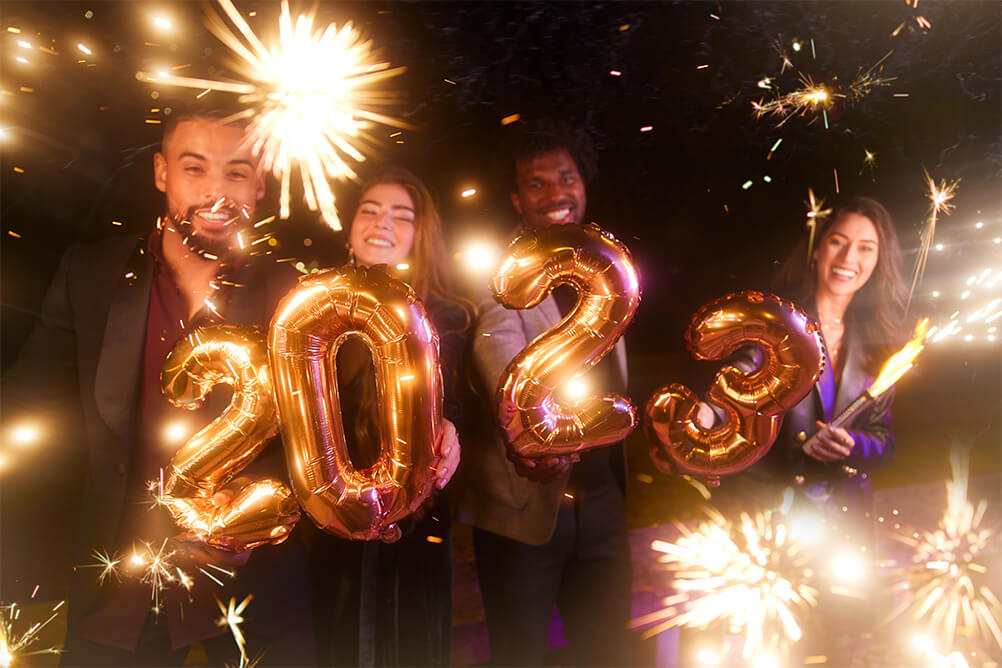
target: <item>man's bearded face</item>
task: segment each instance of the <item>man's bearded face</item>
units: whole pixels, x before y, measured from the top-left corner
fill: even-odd
[[[257,202],[264,194],[264,178],[258,171],[257,158],[244,143],[244,130],[238,126],[225,125],[215,120],[198,118],[180,122],[165,142],[164,151],[155,157],[155,178],[157,187],[167,195],[167,223],[179,233],[191,249],[211,259],[221,258],[239,245],[237,234],[251,224]]]

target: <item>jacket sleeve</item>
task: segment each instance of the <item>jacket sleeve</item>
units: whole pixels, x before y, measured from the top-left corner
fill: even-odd
[[[488,295],[478,301],[479,317],[474,336],[473,345],[474,362],[478,373],[488,394],[492,401],[500,377],[511,361],[529,343],[523,329],[521,321],[516,311],[504,308]]]
[[[35,584],[43,583],[42,599],[63,595],[68,584],[69,562],[77,517],[73,511],[77,507],[85,439],[79,393],[76,334],[70,297],[75,251],[71,248],[64,255],[42,303],[39,317],[13,365],[4,375],[0,387],[2,418],[0,422],[0,452],[6,472],[0,472],[0,549],[1,559],[0,598],[7,600],[28,599]],[[9,436],[18,428],[29,426],[37,428],[37,440],[29,444],[12,444]]]
[[[71,247],[64,255],[44,298],[38,319],[10,369],[4,374],[0,388],[2,398],[4,427],[10,428],[25,420],[37,421],[45,436],[43,441],[56,440],[56,433],[74,434],[65,423],[71,419],[79,416],[79,385],[77,359],[77,337],[74,325],[74,314],[69,295],[75,250]]]
[[[852,452],[840,463],[863,472],[868,472],[885,466],[893,462],[895,441],[892,428],[891,407],[894,397],[894,389],[892,388],[877,399],[872,406],[854,421],[852,427],[848,430],[855,442]]]

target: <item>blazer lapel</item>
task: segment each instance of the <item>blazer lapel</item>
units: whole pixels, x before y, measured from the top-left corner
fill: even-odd
[[[870,380],[869,376],[865,373],[863,363],[863,351],[858,337],[852,336],[846,339],[847,355],[843,368],[843,373],[834,403],[834,408],[841,411],[866,390]]]
[[[133,273],[135,278],[118,280],[111,304],[97,368],[94,391],[98,411],[110,428],[123,440],[127,440],[131,432],[138,402],[136,397],[141,370],[147,317],[152,281],[153,267],[151,258],[145,252],[132,262],[126,273]]]

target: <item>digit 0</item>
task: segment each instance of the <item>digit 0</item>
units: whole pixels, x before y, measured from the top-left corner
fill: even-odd
[[[344,538],[394,540],[401,534],[396,523],[417,508],[431,494],[439,457],[438,442],[442,412],[442,392],[437,335],[415,293],[380,270],[347,266],[305,279],[279,305],[269,333],[269,352],[291,484],[302,507],[320,528]],[[370,347],[376,371],[381,451],[377,464],[366,470],[356,470],[348,453],[340,410],[335,361],[338,348],[350,336],[360,336]]]
[[[216,547],[237,551],[283,541],[299,519],[298,507],[288,488],[278,481],[267,479],[227,486],[228,482],[258,456],[270,438],[277,433],[278,425],[267,365],[267,355],[262,333],[255,329],[231,326],[200,328],[178,344],[166,359],[161,378],[163,392],[173,405],[192,410],[198,407],[212,388],[220,384],[232,385],[234,395],[224,412],[196,434],[174,455],[164,473],[162,499],[179,526],[199,536],[207,543]],[[225,488],[233,493],[232,499],[223,505],[216,504],[212,495]]]
[[[597,395],[574,399],[560,398],[558,390],[599,362],[615,345],[632,319],[640,300],[638,276],[627,248],[594,223],[586,225],[556,225],[526,233],[513,241],[491,287],[497,300],[508,308],[525,309],[537,306],[556,285],[567,282],[575,287],[579,296],[575,307],[562,321],[536,338],[512,360],[498,382],[498,418],[509,442],[523,457],[569,454],[623,440],[636,426],[635,408],[628,399],[617,394]]]
[[[679,384],[667,385],[654,394],[646,405],[647,431],[652,443],[652,458],[660,469],[668,473],[707,477],[711,483],[719,482],[719,476],[744,470],[764,456],[777,437],[784,413],[801,401],[811,391],[823,368],[824,357],[820,335],[814,323],[796,306],[768,293],[745,291],[723,297],[702,308],[693,318],[685,335],[687,345],[696,359],[724,359],[739,351],[739,357],[719,370],[708,394],[708,401],[724,410],[727,418],[718,426],[704,430],[697,422],[698,400],[688,388]]]

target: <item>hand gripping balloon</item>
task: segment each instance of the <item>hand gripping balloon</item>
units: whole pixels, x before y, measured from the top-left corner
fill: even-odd
[[[283,541],[299,519],[299,509],[289,489],[278,481],[266,479],[239,484],[226,485],[264,449],[267,440],[278,432],[278,424],[267,364],[267,355],[262,333],[252,328],[229,326],[217,326],[197,330],[179,343],[167,357],[161,374],[162,390],[172,405],[193,410],[199,406],[212,388],[222,383],[233,386],[233,398],[224,413],[192,437],[174,456],[165,470],[161,501],[168,507],[178,525],[215,547],[236,551]],[[231,499],[220,505],[214,498],[216,492],[231,491]]]
[[[651,454],[656,465],[665,472],[705,477],[716,483],[720,476],[744,470],[765,455],[778,434],[783,414],[797,404],[811,391],[823,368],[824,357],[820,335],[814,323],[797,306],[768,293],[745,291],[728,295],[705,306],[694,316],[686,333],[687,346],[697,359],[725,359],[743,346],[754,345],[762,351],[762,362],[752,371],[745,373],[731,365],[724,366],[718,373],[708,395],[709,401],[724,410],[727,418],[718,426],[704,430],[697,422],[698,400],[688,388],[679,384],[666,385],[652,396],[646,407],[648,435],[652,442]]]
[[[317,525],[328,532],[345,538],[395,540],[401,535],[396,523],[419,507],[430,494],[435,480],[442,415],[442,388],[437,335],[420,301],[409,287],[378,269],[348,266],[307,277],[282,300],[271,324],[268,349],[275,383],[290,480],[300,504]],[[356,471],[348,453],[340,411],[335,360],[338,348],[350,336],[360,336],[370,347],[376,372],[381,448],[379,459],[369,470]]]
[[[512,360],[500,378],[497,395],[499,423],[509,444],[524,457],[569,454],[617,442],[625,438],[636,425],[635,409],[629,399],[616,394],[600,395],[570,400],[558,397],[558,390],[599,362],[612,349],[632,319],[640,300],[638,275],[626,247],[594,223],[586,225],[556,225],[522,234],[512,242],[491,286],[497,300],[507,308],[524,309],[538,305],[557,284],[570,283],[579,292],[576,306],[561,322],[535,339]]]

